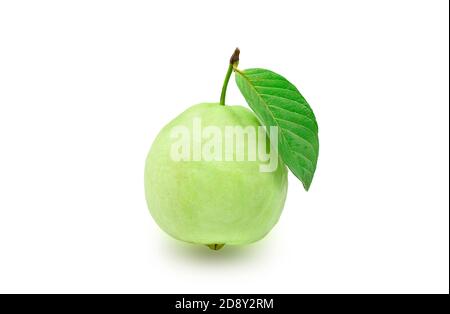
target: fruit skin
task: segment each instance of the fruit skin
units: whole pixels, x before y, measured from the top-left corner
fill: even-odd
[[[240,245],[254,242],[264,237],[276,224],[281,214],[287,194],[287,168],[279,158],[277,169],[273,172],[259,172],[260,161],[173,161],[170,156],[171,145],[175,141],[170,136],[173,127],[182,125],[188,127],[192,133],[193,118],[201,118],[202,128],[210,125],[219,126],[223,132],[225,126],[259,126],[260,124],[255,115],[245,107],[237,106],[222,106],[216,103],[206,103],[190,107],[162,129],[152,145],[146,161],[145,172],[145,191],[149,211],[159,226],[172,237],[187,242],[210,245],[215,244]]]

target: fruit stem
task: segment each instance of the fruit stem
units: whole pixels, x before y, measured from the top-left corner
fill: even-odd
[[[222,89],[220,100],[220,105],[224,106],[225,104],[226,93],[228,84],[232,73],[234,68],[238,65],[240,52],[239,48],[236,48],[232,56],[231,56],[229,65],[225,78]]]

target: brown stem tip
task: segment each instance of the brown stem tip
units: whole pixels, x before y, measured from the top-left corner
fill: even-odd
[[[234,64],[239,62],[239,56],[240,52],[239,48],[236,48],[233,54],[230,59],[230,64],[234,65]]]

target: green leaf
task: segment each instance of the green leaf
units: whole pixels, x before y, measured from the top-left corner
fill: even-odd
[[[290,169],[296,177],[300,179],[307,191],[310,187],[316,168],[319,151],[318,126],[314,113],[307,102],[294,85],[280,75],[271,71],[263,69],[249,69],[242,71],[236,69],[236,82],[241,92],[249,105],[263,124],[269,129],[270,126],[278,126],[279,144],[278,150],[284,162]]]

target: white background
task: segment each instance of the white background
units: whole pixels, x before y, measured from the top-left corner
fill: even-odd
[[[448,1],[235,1],[2,1],[0,5],[0,292],[96,292],[327,293],[448,293],[449,285],[449,88]],[[228,60],[236,45],[242,49],[240,68],[263,67],[283,74],[299,88],[316,112],[320,128],[321,150],[318,168],[310,193],[305,192],[299,182],[291,175],[286,207],[279,223],[264,240],[244,248],[227,247],[217,252],[172,240],[159,229],[147,211],[143,188],[144,161],[151,143],[163,125],[190,106],[200,102],[218,100]],[[246,105],[232,79],[227,103]]]

